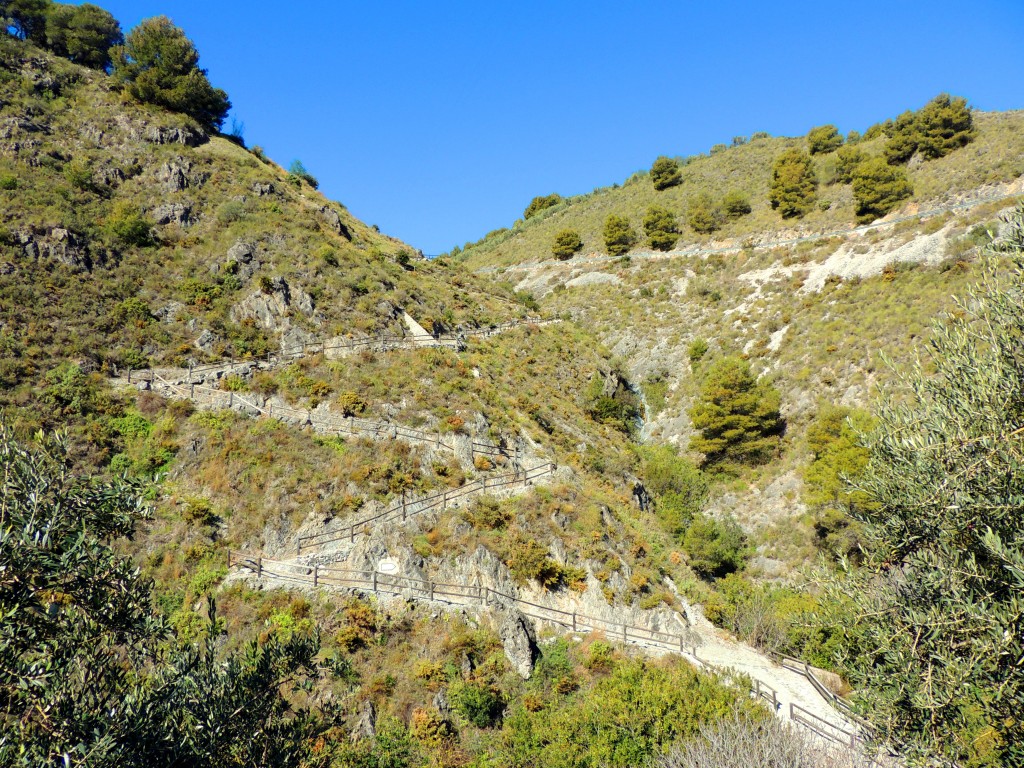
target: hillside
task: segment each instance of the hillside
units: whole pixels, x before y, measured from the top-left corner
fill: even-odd
[[[665,207],[678,217],[680,238],[672,251],[702,250],[794,238],[810,234],[854,229],[856,208],[849,183],[835,183],[836,153],[814,155],[814,165],[819,184],[817,205],[800,219],[784,219],[769,204],[769,184],[774,159],[789,148],[807,149],[807,138],[760,137],[704,155],[681,159],[681,182],[662,191],[655,190],[647,170],[637,172],[621,184],[598,188],[587,194],[569,197],[525,220],[519,219],[509,228],[494,231],[475,243],[467,243],[456,257],[472,269],[513,266],[552,259],[551,248],[556,233],[566,228],[578,230],[584,245],[578,259],[606,254],[602,231],[606,215],[615,214],[626,217],[641,237],[634,249],[639,254],[650,250],[643,236],[641,221],[651,204]],[[934,161],[911,163],[906,170],[915,192],[889,217],[893,218],[957,202],[961,196],[991,187],[994,191],[1024,174],[1024,111],[1000,113],[973,113],[978,136],[966,147]],[[685,222],[690,199],[703,193],[718,201],[730,192],[740,192],[751,201],[751,212],[734,220],[723,220],[721,228],[709,236],[697,233]],[[854,145],[868,156],[880,155],[885,142],[883,135]]]
[[[883,220],[858,228],[850,184],[829,183],[837,158],[816,154],[819,200],[800,220],[782,220],[766,201],[773,160],[807,139],[754,138],[681,163],[679,183],[657,192],[647,174],[552,206],[461,251],[431,261],[320,194],[309,171],[287,170],[217,126],[144,101],[109,68],[72,64],[52,30],[62,19],[105,12],[90,6],[0,3],[12,34],[0,36],[0,448],[0,763],[85,765],[466,766],[672,766],[717,738],[728,755],[739,741],[792,750],[807,765],[836,760],[859,765],[874,748],[918,756],[928,750],[876,715],[892,705],[855,665],[881,648],[857,645],[855,601],[824,587],[842,554],[867,563],[867,533],[846,513],[858,504],[839,476],[864,467],[867,451],[846,429],[875,418],[877,391],[933,337],[931,320],[964,314],[951,299],[988,276],[981,250],[1011,229],[1001,219],[1024,189],[1024,113],[976,114],[973,141],[941,158],[907,165],[914,193]],[[754,207],[706,237],[684,227],[674,249],[605,254],[601,233],[607,213],[625,215],[635,227],[653,202],[681,217],[698,192],[718,201],[732,191],[748,196]],[[731,376],[748,386],[744,406],[763,433],[740,461],[717,464],[697,449],[694,408],[709,389],[729,390]],[[968,707],[954,714],[958,740],[943,753],[992,766],[1011,753],[1019,724]],[[553,235],[569,226],[582,234],[583,250],[565,260],[551,257]],[[868,156],[883,152],[883,137],[856,141]],[[180,33],[164,18],[147,31]],[[978,436],[961,440],[970,460]]]

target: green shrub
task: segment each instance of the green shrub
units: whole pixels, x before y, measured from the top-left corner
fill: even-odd
[[[796,148],[790,148],[777,157],[773,165],[770,187],[769,199],[773,209],[778,210],[783,218],[801,217],[813,208],[816,201],[817,180],[810,156]]]
[[[124,247],[136,246],[141,247],[152,245],[151,224],[143,215],[140,209],[135,205],[127,201],[117,201],[103,225],[107,233],[117,245]]]
[[[545,196],[538,196],[533,198],[528,206],[524,211],[523,218],[528,220],[535,215],[546,209],[554,206],[562,201],[562,197],[556,193]]]
[[[606,247],[611,255],[622,255],[628,252],[636,241],[636,234],[627,218],[614,214],[609,214],[605,221],[603,235]]]
[[[500,691],[485,683],[478,681],[465,682],[457,679],[448,687],[448,697],[454,709],[467,720],[478,728],[487,728],[492,726],[499,720],[503,707],[503,703]]]
[[[310,185],[313,189],[318,189],[319,184],[317,179],[308,171],[300,160],[296,159],[292,163],[289,168],[288,173],[289,179],[294,183],[297,181],[303,181]]]
[[[666,445],[656,446],[641,446],[637,448],[640,459],[640,475],[646,488],[654,497],[657,516],[672,534],[680,537],[694,518],[701,510],[707,498],[708,486],[698,469],[688,460],[678,455],[673,447]]]
[[[709,195],[705,193],[700,193],[690,198],[687,210],[687,222],[694,231],[703,234],[710,234],[721,227],[723,220],[722,210],[717,206]]]
[[[657,250],[668,251],[673,247],[678,239],[679,235],[675,216],[668,209],[658,206],[650,206],[643,220],[643,227],[652,247]]]
[[[698,515],[686,530],[682,538],[682,547],[687,556],[690,567],[704,577],[720,577],[737,570],[742,567],[744,559],[745,537],[742,530],[730,515],[720,521],[703,515]]]
[[[144,20],[129,33],[123,44],[111,50],[113,65],[112,77],[135,99],[190,116],[208,131],[220,128],[231,106],[226,93],[211,86],[204,71],[198,67],[199,56],[192,42],[166,17],[161,16]]]
[[[727,193],[723,198],[721,208],[727,218],[731,220],[738,219],[752,212],[752,206],[749,198],[745,193],[735,190]]]
[[[681,173],[678,163],[674,160],[664,156],[659,156],[654,162],[650,170],[650,174],[655,190],[661,191],[681,183]]]
[[[19,184],[17,177],[12,175],[0,175],[0,190],[4,190],[9,191],[17,189]]]
[[[912,196],[913,188],[903,168],[890,166],[884,159],[879,157],[867,160],[855,167],[852,176],[852,185],[856,206],[857,220],[862,223],[870,222],[885,215],[898,206],[900,202]]]
[[[810,155],[821,154],[826,154],[834,151],[840,147],[843,143],[843,139],[835,125],[830,124],[817,127],[811,129],[807,136],[809,151]]]
[[[705,356],[709,349],[709,346],[706,340],[702,339],[696,339],[689,345],[687,355],[692,364],[698,362]]]
[[[552,247],[552,252],[555,257],[561,260],[567,260],[582,249],[583,243],[579,234],[576,230],[566,229],[556,233]]]

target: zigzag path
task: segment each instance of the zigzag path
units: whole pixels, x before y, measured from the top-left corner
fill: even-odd
[[[398,575],[338,568],[305,562],[300,559],[280,560],[229,552],[229,565],[238,573],[246,571],[260,583],[275,582],[283,586],[360,592],[368,594],[396,596],[477,611],[511,608],[564,634],[583,635],[597,631],[610,640],[636,646],[648,652],[675,652],[703,669],[741,673],[751,679],[751,693],[771,706],[778,716],[828,742],[856,747],[866,741],[866,731],[844,702],[821,683],[809,666],[799,660],[780,656],[774,659],[744,644],[725,638],[705,621],[687,626],[680,620],[679,631],[658,631],[621,622],[587,616],[576,611],[542,605],[480,585],[439,583]]]

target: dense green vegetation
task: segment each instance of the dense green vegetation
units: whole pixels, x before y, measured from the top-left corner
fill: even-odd
[[[1018,209],[1003,247],[987,259],[983,282],[958,303],[958,312],[936,326],[926,365],[906,372],[897,391],[877,409],[877,426],[865,437],[870,460],[853,487],[871,502],[849,505],[850,514],[861,524],[865,562],[834,580],[833,589],[855,606],[856,621],[842,625],[847,640],[842,663],[860,689],[861,710],[886,736],[917,757],[932,755],[977,765],[1016,765],[1024,758],[1024,729],[1019,715],[1024,699],[1024,622],[1020,599],[1024,576],[1024,520],[1020,513],[1022,459],[1019,447],[1024,398],[1021,388],[1022,318],[1018,299],[1024,283],[1024,208]]]
[[[605,246],[611,255],[621,255],[628,252],[637,239],[635,231],[627,218],[613,214],[609,214],[605,221],[603,236]]]

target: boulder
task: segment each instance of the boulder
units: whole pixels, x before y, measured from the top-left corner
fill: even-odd
[[[183,158],[175,158],[164,163],[157,172],[156,177],[164,189],[171,192],[184,190],[190,185],[188,174],[191,170],[192,166],[191,162]]]
[[[259,197],[272,195],[276,193],[276,189],[273,183],[267,182],[255,182],[250,189]]]
[[[514,670],[524,679],[529,679],[532,674],[533,667],[537,652],[536,638],[532,626],[524,615],[516,609],[511,607],[506,610],[504,618],[499,628],[499,634],[506,657]]]
[[[186,228],[193,223],[191,205],[184,203],[168,203],[156,207],[153,212],[153,216],[156,224],[160,225],[177,224],[179,227]]]
[[[374,738],[376,734],[376,712],[372,701],[365,700],[359,704],[356,718],[351,735],[352,742]]]
[[[342,221],[338,212],[329,206],[323,206],[320,210],[321,217],[330,229],[348,240],[351,240],[351,233]]]

